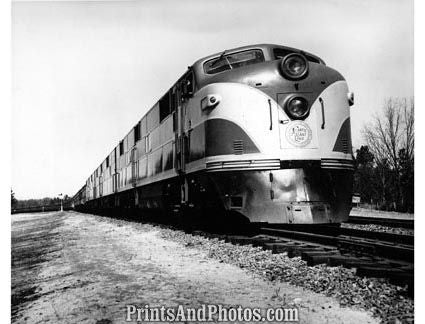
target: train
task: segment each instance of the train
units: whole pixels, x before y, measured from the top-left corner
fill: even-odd
[[[250,223],[291,224],[338,224],[348,219],[351,205],[354,166],[351,141],[350,108],[354,103],[354,96],[342,74],[326,65],[320,57],[299,49],[273,44],[257,44],[225,50],[197,60],[131,129],[87,179],[84,185],[73,198],[74,209],[85,212],[108,213],[160,214],[169,217],[191,217],[200,220],[215,220],[223,225],[235,219]]]

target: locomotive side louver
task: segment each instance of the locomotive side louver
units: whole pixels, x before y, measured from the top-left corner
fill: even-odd
[[[239,154],[244,154],[244,145],[243,140],[234,140],[233,143],[233,148],[234,154],[236,154],[241,155]]]
[[[347,154],[349,153],[349,149],[348,140],[347,138],[345,138],[341,139],[341,141],[342,149],[343,153]]]

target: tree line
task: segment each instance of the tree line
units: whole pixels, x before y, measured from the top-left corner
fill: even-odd
[[[11,192],[11,205],[12,209],[34,208],[37,207],[60,206],[61,202],[61,198],[57,197],[52,198],[48,197],[43,198],[39,199],[27,199],[23,200],[19,199],[19,200],[15,198],[15,194],[12,189]],[[71,201],[72,198],[67,195],[64,195],[63,200],[64,204]]]

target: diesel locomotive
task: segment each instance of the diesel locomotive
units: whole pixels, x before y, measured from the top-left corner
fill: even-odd
[[[165,215],[183,215],[187,212],[200,218],[229,217],[240,217],[252,223],[297,224],[339,223],[347,220],[351,206],[353,163],[350,124],[350,107],[353,103],[353,96],[341,74],[328,66],[317,56],[298,49],[272,44],[258,44],[223,51],[197,60],[156,104],[145,114],[88,178],[85,184],[74,197],[74,206],[78,210],[100,213],[130,211],[142,214],[146,211],[160,211]]]

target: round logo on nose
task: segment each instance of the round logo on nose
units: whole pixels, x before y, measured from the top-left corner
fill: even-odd
[[[312,132],[309,126],[305,122],[299,121],[295,121],[289,123],[286,130],[286,137],[289,142],[293,145],[299,147],[303,147],[307,145],[311,142],[312,136]]]

